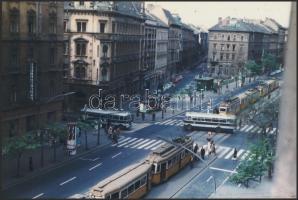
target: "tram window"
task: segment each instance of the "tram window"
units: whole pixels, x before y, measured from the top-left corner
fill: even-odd
[[[151,170],[154,174],[155,173],[155,169],[156,167],[153,163]]]
[[[137,190],[140,186],[140,180],[139,180],[135,182],[135,190]]]
[[[128,189],[128,194],[131,194],[134,190],[134,184],[133,184],[129,186]]]
[[[197,120],[197,118],[192,118],[192,120]]]
[[[208,119],[206,117],[205,121],[207,122],[210,122],[211,120],[212,119]]]
[[[157,167],[157,172],[160,172],[160,168],[161,170],[160,163]]]
[[[145,176],[140,180],[140,184],[141,186],[146,184],[146,180],[147,176]]]
[[[122,116],[120,116],[120,120],[123,121],[124,119],[124,117]]]
[[[172,160],[169,160],[168,163],[168,168],[171,167],[172,163]]]
[[[111,199],[119,199],[119,192],[115,192],[117,193],[113,193],[111,196]]]
[[[127,188],[121,191],[121,198],[123,198],[127,197],[128,194],[127,189]]]

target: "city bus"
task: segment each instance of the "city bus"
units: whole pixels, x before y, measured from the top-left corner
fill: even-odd
[[[194,128],[205,131],[211,131],[219,133],[220,132],[233,133],[233,132],[236,127],[236,115],[223,115],[210,113],[192,112],[186,112],[184,122],[184,128],[187,130],[191,130]]]
[[[80,111],[84,114],[86,114],[88,119],[92,119],[96,120],[100,119],[101,121],[101,123],[104,127],[108,125],[108,124],[114,126],[118,126],[122,129],[130,129],[132,125],[132,115],[131,113],[126,111],[108,110],[84,108]]]

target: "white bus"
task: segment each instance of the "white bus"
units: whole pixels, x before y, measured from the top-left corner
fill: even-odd
[[[109,123],[113,126],[120,126],[121,129],[127,129],[131,128],[132,124],[132,115],[131,113],[126,111],[108,110],[84,108],[84,109],[81,110],[82,113],[87,115],[87,118],[96,120],[100,119],[103,126],[105,126]]]
[[[234,115],[228,115],[222,116],[224,115],[210,113],[192,112],[186,112],[184,122],[184,128],[188,130],[192,130],[194,128],[205,131],[213,131],[218,133],[221,132],[233,133],[234,129],[236,129],[236,116]]]

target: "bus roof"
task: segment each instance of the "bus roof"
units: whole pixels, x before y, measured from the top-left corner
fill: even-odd
[[[129,185],[132,181],[138,178],[147,173],[147,171],[151,169],[151,163],[150,163],[146,161],[141,161],[141,162],[134,164],[131,165],[125,168],[111,176],[103,180],[93,187],[92,188],[91,194],[95,194],[95,196],[99,196],[104,197],[105,194],[115,191],[119,190],[124,187]]]
[[[86,108],[88,109],[81,109],[81,112],[91,113],[103,115],[109,114],[111,115],[126,116],[131,114],[131,113],[126,111],[110,110],[94,109]]]
[[[235,115],[223,116],[218,114],[210,113],[194,112],[186,112],[185,116],[190,117],[194,117],[207,118],[211,118],[226,119],[235,119],[236,117]]]

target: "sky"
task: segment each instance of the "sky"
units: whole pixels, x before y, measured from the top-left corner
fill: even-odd
[[[233,17],[239,18],[260,19],[265,19],[265,17],[273,18],[284,27],[288,27],[289,25],[290,14],[291,2],[244,2],[205,2],[194,1],[174,2],[164,2],[160,1],[160,2],[149,1],[145,4],[154,4],[159,5],[164,8],[168,10],[172,13],[178,13],[184,23],[189,23],[200,26],[200,24],[203,28],[208,29],[217,24],[218,20],[218,16],[224,18],[228,16]]]

